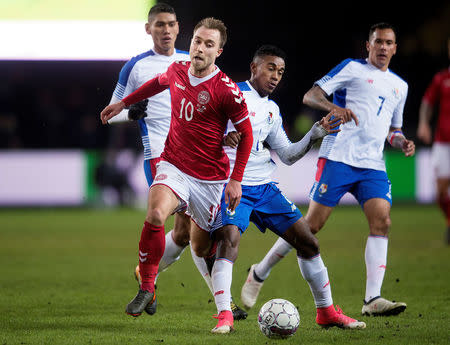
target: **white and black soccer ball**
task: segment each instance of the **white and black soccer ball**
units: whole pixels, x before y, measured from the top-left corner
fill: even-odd
[[[298,328],[300,320],[300,317],[297,308],[290,302],[284,299],[277,298],[270,300],[263,305],[260,310],[258,316],[258,324],[263,334],[270,338],[287,338],[294,335]]]

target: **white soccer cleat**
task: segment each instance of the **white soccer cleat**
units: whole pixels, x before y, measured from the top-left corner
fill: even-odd
[[[396,302],[387,300],[381,297],[377,297],[366,303],[366,301],[362,308],[362,315],[369,316],[386,316],[397,315],[405,310],[407,306],[406,303],[400,302]]]
[[[255,279],[254,274],[254,268],[257,266],[254,264],[250,267],[248,276],[242,288],[241,293],[241,299],[245,308],[248,309],[252,308],[255,304],[259,294],[264,282],[260,282]]]

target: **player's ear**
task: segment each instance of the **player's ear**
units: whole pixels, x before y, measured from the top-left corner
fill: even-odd
[[[148,23],[145,23],[145,30],[147,34],[151,35],[150,28],[150,23],[146,22]]]
[[[256,72],[257,65],[253,60],[250,64],[250,67],[251,75],[254,75]]]
[[[221,49],[218,49],[216,56],[216,58],[220,56],[222,54],[223,50],[223,48],[219,48]]]

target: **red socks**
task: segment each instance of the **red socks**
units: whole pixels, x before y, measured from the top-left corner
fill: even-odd
[[[165,235],[164,226],[155,226],[145,221],[139,244],[139,266],[141,278],[142,280],[141,289],[152,292],[154,291],[154,284],[158,269],[159,263],[163,255],[165,246]]]

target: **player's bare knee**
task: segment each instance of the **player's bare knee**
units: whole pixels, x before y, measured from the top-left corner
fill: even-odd
[[[163,226],[165,222],[166,218],[165,220],[164,213],[158,208],[152,208],[154,209],[149,209],[147,213],[146,220],[147,222],[156,226]]]
[[[388,214],[384,216],[380,216],[370,224],[370,228],[371,234],[376,235],[387,236],[389,232],[389,230],[391,226],[391,219]]]
[[[311,231],[314,234],[318,233],[323,226],[323,223],[319,223],[318,221],[314,221],[310,220],[312,221],[308,221],[308,224]]]
[[[190,228],[185,226],[179,226],[175,225],[175,226],[172,233],[172,237],[175,243],[179,246],[184,247],[188,245],[189,245],[190,237]]]
[[[297,252],[297,256],[303,257],[304,258],[308,258],[312,257],[316,255],[320,252],[319,242],[317,238],[315,236],[311,236],[306,239],[307,240],[296,241],[296,245],[295,247]]]
[[[207,257],[210,251],[210,246],[206,246],[199,243],[193,242],[191,242],[191,247],[195,254],[199,257]]]

